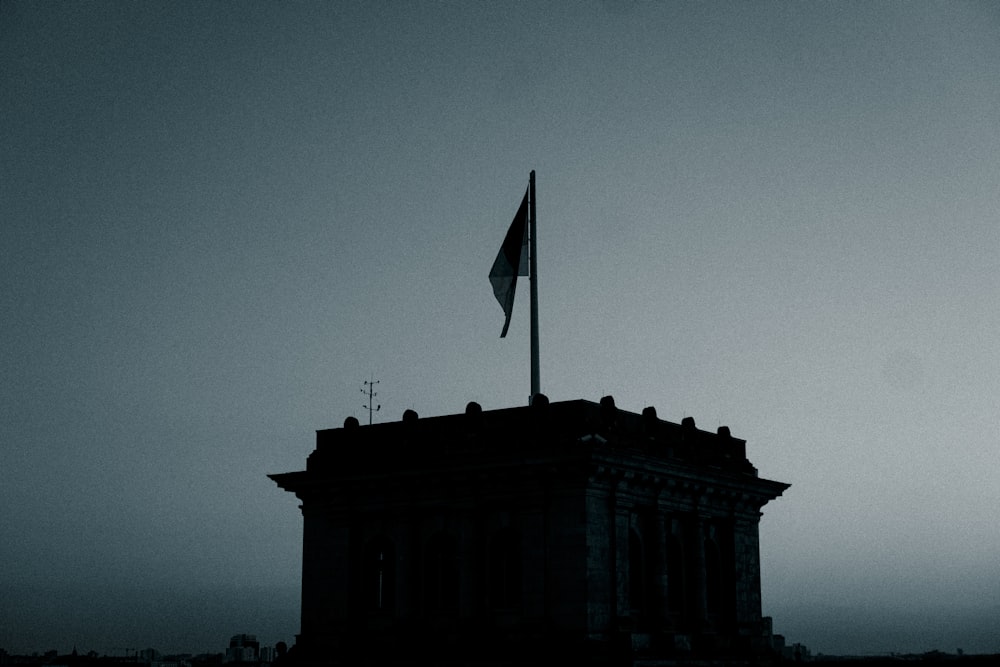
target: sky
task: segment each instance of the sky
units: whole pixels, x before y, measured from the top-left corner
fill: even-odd
[[[618,407],[637,413],[650,404],[670,422],[690,415],[706,431],[728,424],[763,477],[793,484],[765,509],[760,525],[763,609],[786,639],[826,654],[945,651],[1000,652],[1000,529],[1000,407],[1000,7],[990,2],[401,2],[3,2],[0,9],[0,645],[8,651],[222,651],[233,633],[256,633],[263,644],[293,643],[298,621],[302,521],[297,501],[264,476],[303,468],[318,429],[340,426],[349,414],[365,420],[363,381],[378,379],[375,421],[458,413],[473,399],[488,410],[526,404],[530,386],[527,294],[522,283],[508,337],[487,274],[534,168],[537,178],[541,388],[553,401],[614,396]]]

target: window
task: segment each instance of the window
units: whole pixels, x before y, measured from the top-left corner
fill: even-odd
[[[646,586],[647,579],[646,575],[642,541],[635,529],[630,529],[628,544],[628,593],[629,605],[632,610],[641,614],[645,612],[645,604],[647,595]]]
[[[511,528],[505,528],[500,530],[495,534],[491,543],[489,555],[490,593],[491,606],[495,609],[507,609],[516,607],[521,604],[522,592],[522,574],[521,545],[519,537]]]
[[[704,542],[706,586],[706,611],[710,614],[719,614],[722,609],[722,572],[720,552],[715,540],[708,537]]]
[[[381,536],[370,541],[365,551],[364,560],[364,577],[362,597],[365,608],[369,611],[375,613],[391,613],[394,607],[395,599],[395,570],[396,560],[394,546],[388,538]]]
[[[685,601],[685,571],[683,545],[679,537],[672,534],[667,538],[667,602],[669,611],[676,614],[683,614]]]
[[[457,613],[459,597],[459,578],[456,540],[451,536],[439,531],[428,540],[425,550],[424,571],[424,608],[428,614],[450,614]]]

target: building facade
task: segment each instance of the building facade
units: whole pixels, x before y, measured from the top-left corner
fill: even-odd
[[[301,631],[294,650],[300,658],[325,661],[442,659],[524,661],[530,658],[577,655],[610,660],[650,657],[741,656],[763,650],[767,625],[761,615],[758,531],[761,507],[789,486],[761,478],[745,456],[745,441],[732,437],[724,426],[716,434],[699,430],[690,417],[678,425],[658,419],[652,407],[638,414],[618,410],[609,396],[596,403],[581,400],[551,403],[539,395],[531,406],[484,412],[472,402],[463,414],[421,419],[408,410],[402,421],[362,427],[351,417],[342,428],[319,431],[305,471],[269,475],[279,486],[299,497],[304,518]]]

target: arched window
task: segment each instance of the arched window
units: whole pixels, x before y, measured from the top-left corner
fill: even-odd
[[[388,538],[381,536],[371,540],[365,549],[362,600],[367,611],[374,613],[387,614],[392,613],[395,602],[395,589],[396,581],[395,572],[396,558],[394,545]]]
[[[642,541],[635,529],[630,529],[628,544],[628,593],[629,605],[632,610],[641,614],[645,611],[645,603],[647,598],[645,563]]]
[[[500,530],[495,534],[491,543],[489,555],[490,581],[490,599],[493,609],[508,609],[517,607],[521,604],[522,594],[522,571],[521,546],[519,535],[509,527]]]
[[[722,579],[723,575],[719,548],[714,539],[706,538],[704,542],[706,586],[706,611],[710,614],[719,614],[722,610]]]
[[[428,540],[425,550],[424,569],[424,608],[428,614],[451,614],[457,612],[459,597],[459,578],[456,540],[451,536],[439,531]]]

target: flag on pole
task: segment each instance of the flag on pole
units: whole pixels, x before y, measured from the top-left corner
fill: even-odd
[[[529,201],[527,190],[524,197],[505,237],[499,252],[489,274],[494,293],[505,314],[505,321],[500,338],[505,337],[510,323],[517,279],[519,275],[528,276],[528,223]]]

